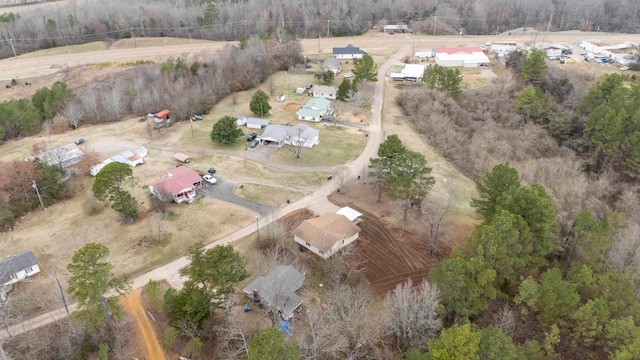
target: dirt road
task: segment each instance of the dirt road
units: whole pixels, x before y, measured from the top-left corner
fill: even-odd
[[[137,329],[136,333],[138,338],[139,344],[144,344],[143,348],[145,359],[162,360],[166,359],[164,352],[153,329],[150,321],[141,304],[141,289],[138,289],[122,297],[120,301],[129,315],[135,319]]]

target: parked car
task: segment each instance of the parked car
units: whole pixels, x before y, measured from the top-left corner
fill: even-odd
[[[250,145],[251,148],[255,148],[259,143],[259,140],[253,140],[251,144]]]
[[[208,173],[213,175],[213,174],[217,173],[216,172],[215,168],[212,167],[208,169]]]
[[[217,179],[214,176],[207,174],[203,176],[203,180],[204,180],[210,184],[212,184],[212,185],[217,183]]]
[[[354,77],[354,74],[350,72],[349,73],[345,73],[344,76],[344,78],[350,78]]]
[[[83,144],[85,141],[85,139],[84,138],[80,138],[76,140],[73,142],[77,145]]]
[[[621,72],[622,71],[626,71],[629,70],[629,67],[627,66],[624,66],[620,67]]]
[[[252,141],[256,139],[257,135],[255,132],[250,134],[247,137],[247,141]]]

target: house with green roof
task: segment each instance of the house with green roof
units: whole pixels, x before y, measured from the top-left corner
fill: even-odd
[[[308,101],[303,107],[298,110],[297,115],[299,120],[318,122],[328,118],[333,112],[333,108],[331,106],[331,101],[324,98],[313,98]]]

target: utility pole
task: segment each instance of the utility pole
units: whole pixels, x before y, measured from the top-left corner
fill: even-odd
[[[46,210],[46,207],[44,205],[40,195],[38,187],[35,180],[33,180],[32,185],[32,186],[35,190],[37,194],[39,201],[44,210]]]
[[[282,7],[282,28],[284,28],[285,24],[284,14],[284,10],[285,6],[283,2]]]
[[[330,33],[330,19],[328,19],[327,22],[327,33],[326,37],[329,37]]]
[[[133,41],[134,47],[134,48],[138,47],[136,45],[136,42],[134,34],[134,28],[131,28],[131,36]]]
[[[318,39],[318,53],[320,53],[320,40],[321,36],[319,36]],[[306,66],[306,62],[305,60],[305,64]]]
[[[14,57],[18,56],[16,54],[16,53],[13,42],[12,38],[11,37],[10,42]]]
[[[437,24],[437,16],[434,16],[434,31],[433,36],[436,36]]]
[[[548,25],[545,35],[543,39],[543,43],[545,41],[547,36],[549,32],[553,17],[553,14],[551,14],[550,17],[548,24]]]

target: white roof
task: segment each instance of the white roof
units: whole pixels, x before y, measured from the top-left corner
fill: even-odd
[[[346,217],[352,222],[364,214],[362,214],[352,208],[348,207],[344,207],[340,209],[335,213],[342,215]]]
[[[402,73],[390,73],[390,77],[394,79],[400,78],[401,79],[405,77],[406,76]]]
[[[419,64],[405,64],[404,67],[401,72],[405,77],[412,78],[420,78],[423,76],[425,69],[425,65]]]
[[[489,58],[485,54],[481,52],[471,54],[465,53],[454,54],[438,53],[437,56],[439,60],[446,61],[458,61],[473,62],[475,61],[481,63],[490,63]]]

